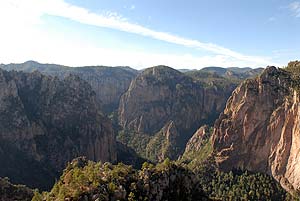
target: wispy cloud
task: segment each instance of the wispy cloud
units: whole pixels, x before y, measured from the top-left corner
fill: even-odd
[[[205,50],[208,52],[215,54],[215,57],[220,58],[226,63],[232,62],[233,63],[243,63],[254,66],[260,66],[272,64],[276,65],[270,58],[266,57],[254,56],[246,55],[212,43],[207,43],[191,39],[178,36],[174,34],[153,30],[138,24],[132,23],[130,21],[116,13],[108,12],[99,14],[91,12],[87,9],[67,3],[62,0],[29,0],[25,1],[21,0],[7,0],[5,5],[15,8],[19,12],[21,11],[30,16],[30,21],[39,21],[43,15],[48,15],[62,17],[84,24],[114,29],[144,36],[174,44],[197,49]],[[293,5],[294,10],[298,10],[297,4]],[[2,11],[1,6],[0,2],[0,14]],[[31,13],[35,14],[31,16]]]
[[[288,7],[292,12],[294,16],[299,17],[300,17],[300,1],[297,1],[290,3]]]

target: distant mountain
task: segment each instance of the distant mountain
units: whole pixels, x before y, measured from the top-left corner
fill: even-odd
[[[176,69],[180,72],[185,73],[191,71],[195,71],[195,69]]]
[[[242,80],[256,76],[260,74],[263,70],[263,68],[255,68],[255,69],[248,67],[242,67],[244,68],[236,67],[230,67],[226,68],[220,67],[205,67],[198,71],[201,72],[205,72],[215,74],[220,76],[223,77],[231,79],[238,79],[238,80],[242,79]]]
[[[96,98],[101,102],[102,106],[102,111],[109,114],[113,111],[118,108],[119,101],[121,96],[128,88],[131,81],[138,73],[138,71],[129,67],[116,67],[96,66],[74,67],[69,67],[61,65],[51,64],[41,64],[37,62],[33,61],[29,61],[19,64],[14,64],[0,65],[1,68],[9,71],[14,70],[27,72],[31,72],[38,71],[44,74],[53,76],[57,76],[61,79],[65,78],[71,74],[76,75],[88,82],[96,93]]]
[[[141,72],[126,66],[122,67],[122,66],[115,67],[97,66],[71,67],[53,64],[43,64],[33,61],[26,61],[28,62],[17,64],[1,64],[0,68],[10,71],[13,70],[28,72],[33,72],[37,70],[44,74],[48,75],[57,76],[61,79],[71,74],[77,75],[89,83],[96,94],[97,99],[102,103],[102,111],[107,114],[109,114],[118,109],[118,107],[121,95],[127,91],[132,80]],[[230,83],[234,82],[238,83],[242,80],[261,74],[262,68],[253,69],[248,67],[243,68],[235,67],[224,68],[220,67],[206,67],[200,70],[184,69],[177,70],[195,78],[200,75],[200,79],[205,82],[206,73],[215,74],[225,78],[231,79]],[[225,81],[223,78],[221,82]]]
[[[200,71],[209,72],[218,74],[219,75],[225,75],[225,74],[227,70],[226,68],[220,67],[205,67],[199,70]]]

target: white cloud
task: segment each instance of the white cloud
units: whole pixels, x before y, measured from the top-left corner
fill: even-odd
[[[299,1],[295,1],[295,2],[290,3],[288,7],[289,7],[289,8],[293,13],[296,17],[300,17],[300,2]]]
[[[0,26],[5,28],[1,30],[0,41],[0,56],[1,62],[18,55],[25,60],[37,58],[39,61],[48,62],[54,62],[71,65],[76,65],[75,60],[78,65],[84,65],[83,60],[86,64],[121,65],[129,65],[137,67],[144,67],[156,64],[162,64],[174,66],[191,67],[196,67],[209,65],[230,66],[263,66],[273,64],[270,58],[245,55],[212,43],[204,43],[200,41],[181,37],[173,34],[158,31],[147,28],[137,24],[131,23],[126,19],[116,13],[110,12],[99,14],[91,12],[87,9],[69,4],[61,0],[0,0]],[[86,44],[80,42],[76,43],[73,42],[69,43],[63,40],[59,41],[46,33],[42,33],[34,28],[36,24],[42,23],[42,15],[49,15],[62,17],[85,24],[94,26],[110,28],[136,34],[179,45],[196,49],[201,49],[216,55],[214,56],[197,57],[188,55],[177,55],[155,54],[135,52],[121,52],[117,50],[106,50],[96,47],[86,47]],[[85,45],[85,49],[83,52],[77,49]],[[105,55],[100,60],[98,55]],[[114,58],[118,58],[119,64]],[[8,50],[12,51],[10,56]],[[58,46],[52,44],[59,44],[59,48]],[[3,58],[6,54],[6,59]]]

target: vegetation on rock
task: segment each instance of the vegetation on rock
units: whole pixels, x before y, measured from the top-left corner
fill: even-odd
[[[209,195],[210,199],[217,200],[254,200],[252,201],[261,200],[292,200],[297,199],[293,197],[282,188],[279,183],[270,176],[265,174],[248,172],[248,171],[235,170],[227,172],[218,171],[211,156],[210,156],[206,161],[202,163],[194,170],[200,181],[202,188],[207,195]]]
[[[286,67],[283,69],[291,73],[291,79],[292,77],[291,83],[293,88],[299,93],[300,91],[300,61],[293,61],[289,62],[287,67]]]
[[[213,128],[206,125],[204,125],[198,129],[192,137],[188,142],[186,146],[185,151],[179,160],[180,162],[187,163],[189,168],[194,169],[195,169],[212,154],[213,149],[212,148],[212,140],[211,135],[212,137]]]
[[[197,168],[191,169],[187,164],[178,162],[172,162],[167,159],[162,163],[155,165],[145,162],[139,171],[129,166],[120,163],[116,165],[108,163],[97,163],[88,161],[84,158],[78,158],[74,160],[68,165],[60,179],[59,179],[50,192],[45,192],[41,193],[35,192],[33,199],[34,201],[79,200],[125,200],[139,201],[154,200],[174,200],[178,201],[193,200],[272,200],[297,200],[289,194],[270,176],[260,173],[254,173],[246,171],[236,170],[225,173],[218,170],[212,156],[198,164]]]
[[[117,140],[123,144],[131,148],[138,154],[142,157],[147,158],[146,155],[146,150],[145,148],[151,139],[152,138],[148,135],[142,133],[138,133],[134,131],[131,131],[127,129],[122,129],[124,130],[120,130],[117,136]]]
[[[300,61],[296,60],[297,61],[292,61],[288,63],[288,65],[284,68],[285,70],[290,72],[299,77],[300,75]]]
[[[10,182],[8,178],[0,178],[0,201],[29,201],[32,199],[33,195],[33,190],[30,189],[23,185],[15,185],[11,183]]]
[[[58,200],[139,200],[144,201],[149,200],[209,200],[202,190],[199,181],[193,172],[187,169],[167,160],[156,166],[145,162],[141,170],[136,170],[129,166],[123,164],[113,165],[109,163],[97,163],[89,161],[83,158],[77,158],[71,162],[65,170],[59,181],[57,182],[49,193],[45,192],[41,194],[35,194],[34,199],[51,201]]]

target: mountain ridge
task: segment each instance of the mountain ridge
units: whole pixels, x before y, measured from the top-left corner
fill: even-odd
[[[42,73],[46,75],[56,76],[62,79],[72,74],[78,76],[82,79],[88,82],[96,93],[96,97],[101,103],[102,107],[102,111],[108,114],[114,111],[118,106],[121,95],[127,90],[131,81],[139,72],[129,67],[118,67],[96,66],[72,67],[54,64],[43,64],[33,61],[28,61],[20,64],[7,64],[0,67],[4,69],[9,71],[14,70],[28,72],[40,71]]]

